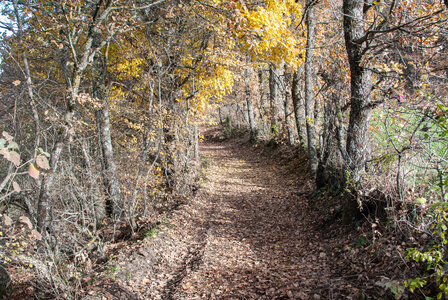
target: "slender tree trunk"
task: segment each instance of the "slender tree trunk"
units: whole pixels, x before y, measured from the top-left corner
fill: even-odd
[[[364,24],[364,0],[344,0],[343,5],[344,21],[343,23],[346,49],[350,66],[351,80],[350,115],[347,134],[346,150],[348,158],[346,169],[347,177],[345,181],[351,185],[346,187],[351,190],[354,197],[344,206],[343,223],[347,224],[351,222],[355,214],[358,207],[357,190],[365,169],[365,165],[370,151],[369,130],[369,124],[372,106],[371,100],[372,80],[370,71],[362,66],[363,55],[366,45],[358,41],[365,36]]]
[[[97,55],[95,55],[93,64],[94,68],[94,77],[92,81],[93,98],[100,99],[102,100],[101,107],[94,112],[98,130],[98,139],[100,150],[101,148],[102,175],[106,196],[105,207],[106,213],[110,218],[115,212],[115,208],[118,207],[121,202],[121,191],[118,179],[111,136],[111,127],[108,107],[107,96],[105,91],[105,87],[108,61],[107,62],[108,48],[107,44],[103,58],[101,52],[97,52]],[[98,47],[99,43],[100,33],[95,33],[94,47]]]
[[[277,121],[278,111],[279,93],[278,78],[278,74],[274,65],[272,63],[269,68],[269,87],[270,95],[269,93],[270,99],[270,115],[271,133],[275,134],[278,133]]]
[[[252,142],[256,139],[258,132],[255,122],[254,117],[253,106],[251,101],[250,84],[250,69],[249,62],[247,62],[247,64],[244,76],[245,89],[245,93],[247,106],[248,116],[250,131],[250,138]]]
[[[196,123],[194,126],[194,133],[193,131],[194,137],[194,158],[196,162],[198,162],[200,157],[199,154],[199,135],[198,126]]]
[[[111,216],[115,213],[115,209],[121,202],[121,191],[119,182],[117,178],[117,168],[114,159],[114,155],[111,137],[111,128],[108,108],[107,105],[107,101],[104,100],[103,107],[95,112],[98,129],[98,140],[100,145],[102,157],[102,173],[103,181],[106,193],[106,198],[105,207],[107,216]]]
[[[291,91],[288,87],[291,79],[291,74],[286,72],[286,64],[285,66],[284,86],[285,88],[284,103],[285,123],[287,128],[289,145],[293,146],[294,144],[294,134],[293,127],[291,119],[290,104],[291,95]]]
[[[259,91],[260,95],[259,104],[258,111],[259,109],[259,118],[261,121],[263,134],[264,133],[266,132],[266,105],[266,100],[265,102],[266,97],[264,89],[265,83],[265,81],[263,73],[263,69],[258,70],[259,86]]]
[[[314,59],[313,55],[315,42],[315,27],[314,4],[314,0],[307,0],[307,5],[308,7],[306,19],[307,31],[307,41],[305,61],[305,111],[306,123],[307,137],[308,153],[309,169],[312,174],[315,175],[318,163],[316,146],[315,143],[315,121],[313,112],[314,100],[314,92],[313,88],[314,74]]]
[[[293,104],[296,127],[300,146],[301,149],[305,149],[305,141],[303,125],[302,120],[304,118],[303,107],[303,103],[300,91],[301,84],[300,79],[303,72],[303,68],[301,65],[293,74],[292,84],[291,91],[291,96]]]
[[[34,95],[32,78],[30,69],[28,61],[27,53],[26,53],[23,41],[23,24],[18,8],[18,1],[14,0],[13,3],[14,9],[14,13],[16,18],[17,24],[17,35],[19,42],[19,44],[22,49],[22,60],[24,67],[25,79],[27,92],[33,116],[35,129],[35,135],[34,156],[36,156],[36,152],[39,146],[40,142],[40,120],[38,112]]]

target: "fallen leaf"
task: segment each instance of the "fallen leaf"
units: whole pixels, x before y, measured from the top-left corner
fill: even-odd
[[[32,237],[37,240],[40,241],[42,240],[42,236],[37,230],[33,229],[31,232]]]
[[[19,221],[24,224],[27,225],[30,230],[31,228],[32,230],[33,226],[29,218],[25,216],[21,216],[20,218],[19,216]]]
[[[21,189],[18,183],[14,181],[13,184],[14,191],[16,191],[18,193],[22,192],[21,191]]]
[[[9,216],[5,215],[4,216],[4,225],[7,226],[11,226],[12,224],[12,220]]]

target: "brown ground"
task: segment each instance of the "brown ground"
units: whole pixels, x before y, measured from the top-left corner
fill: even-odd
[[[309,213],[307,198],[312,188],[306,173],[304,162],[298,165],[267,155],[258,155],[254,149],[233,141],[217,142],[210,141],[202,143],[201,152],[210,164],[205,170],[206,177],[198,194],[181,206],[157,230],[157,234],[148,237],[127,249],[122,249],[120,253],[108,263],[108,267],[101,278],[92,277],[86,288],[89,292],[85,300],[100,295],[107,299],[317,299],[365,299],[359,286],[370,280],[360,262],[350,267],[350,260],[364,251],[344,243],[335,243],[331,233],[326,235],[326,226],[316,225],[315,215]]]

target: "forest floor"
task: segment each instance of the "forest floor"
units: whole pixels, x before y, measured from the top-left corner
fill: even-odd
[[[359,230],[341,230],[339,222],[319,219],[308,206],[313,187],[306,170],[306,161],[276,155],[260,154],[260,150],[239,140],[218,141],[211,139],[203,142],[200,150],[205,165],[203,182],[198,193],[179,207],[154,230],[148,233],[144,239],[123,248],[109,260],[103,272],[84,278],[86,293],[85,299],[96,299],[99,295],[106,299],[383,299],[385,290],[382,280],[389,282],[388,274],[402,271],[390,264],[386,252],[393,249],[376,250],[362,239],[358,240]]]

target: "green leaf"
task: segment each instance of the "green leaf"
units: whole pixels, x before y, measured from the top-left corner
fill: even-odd
[[[18,144],[16,142],[12,141],[10,141],[8,147],[6,148],[11,149],[19,149]]]
[[[413,201],[417,204],[418,204],[422,205],[426,203],[427,201],[426,199],[421,197],[422,198],[418,198]]]

